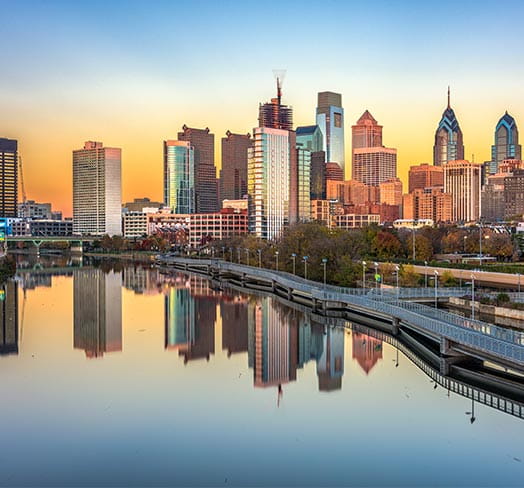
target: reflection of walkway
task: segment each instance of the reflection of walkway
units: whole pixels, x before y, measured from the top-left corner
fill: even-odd
[[[14,354],[18,354],[19,349],[18,340],[18,286],[15,281],[9,280],[0,286],[0,355]]]

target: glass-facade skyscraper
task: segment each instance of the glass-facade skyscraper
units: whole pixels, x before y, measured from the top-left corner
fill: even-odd
[[[441,166],[451,161],[464,159],[464,151],[463,136],[457,119],[453,110],[450,105],[450,92],[448,87],[448,104],[446,109],[443,114],[438,126],[435,134],[434,153],[433,162],[435,166]]]
[[[519,145],[519,136],[517,126],[514,118],[506,112],[499,120],[496,126],[494,137],[494,144],[491,149],[492,158],[489,167],[489,173],[494,174],[498,172],[499,164],[506,159],[521,159],[521,145]]]
[[[318,95],[318,100],[316,112],[316,123],[319,126],[323,136],[323,149],[326,153],[326,162],[337,162],[344,172],[345,170],[345,155],[344,132],[344,111],[342,107],[342,98],[340,94],[329,92],[320,92]]]
[[[164,204],[172,209],[174,213],[181,214],[186,214],[195,213],[195,175],[194,152],[193,148],[188,141],[178,141],[168,140],[164,142]]]
[[[307,126],[297,127],[296,132],[296,136],[297,146],[310,151],[311,152],[317,152],[323,150],[323,137],[321,129],[318,125]]]

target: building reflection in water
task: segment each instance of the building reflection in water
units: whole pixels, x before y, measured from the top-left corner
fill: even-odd
[[[122,273],[112,271],[105,273],[99,268],[94,269],[83,269],[75,270],[73,274],[74,318],[74,341],[73,348],[78,349],[84,349],[87,358],[102,357],[104,353],[122,351]]]
[[[342,385],[342,378],[344,371],[344,338],[345,332],[343,328],[337,327],[326,327],[326,331],[323,337],[323,344],[322,353],[317,361],[317,371],[319,383],[319,390],[328,392],[341,389]]]
[[[222,349],[227,351],[228,357],[236,353],[244,353],[248,351],[248,325],[247,327],[248,315],[247,298],[237,294],[225,291],[222,296],[220,303],[220,310],[222,326]]]
[[[382,359],[382,342],[378,339],[359,332],[353,331],[352,338],[352,356],[358,363],[367,376],[378,361]]]
[[[18,341],[18,284],[14,281],[6,281],[0,288],[0,313],[1,317],[0,340],[0,355],[18,354],[19,350]]]
[[[215,353],[215,346],[214,337],[215,333],[216,311],[219,298],[211,288],[207,280],[192,276],[179,278],[175,284],[168,291],[165,298],[165,348],[170,349],[177,349],[180,356],[184,356],[184,362],[199,359],[209,360],[211,355]]]

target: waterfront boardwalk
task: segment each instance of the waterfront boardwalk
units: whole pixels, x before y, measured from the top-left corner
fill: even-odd
[[[524,371],[524,333],[444,311],[415,301],[434,298],[435,292],[433,288],[365,288],[344,288],[310,281],[288,273],[227,262],[216,259],[197,259],[174,257],[160,257],[159,264],[175,269],[203,274],[218,283],[225,282],[250,290],[265,291],[295,302],[307,305],[317,313],[328,315],[338,314],[342,317],[381,329],[393,334],[414,333],[436,343],[443,359],[441,370],[444,375],[451,365],[465,359],[495,362],[503,367]],[[454,288],[438,288],[436,299],[463,295],[465,290]]]

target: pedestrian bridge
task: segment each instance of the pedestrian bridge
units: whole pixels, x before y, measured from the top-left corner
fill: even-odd
[[[413,302],[412,300],[437,295],[436,299],[464,295],[464,288],[412,288],[370,289],[337,287],[303,279],[292,274],[212,259],[195,259],[172,257],[161,257],[158,262],[171,268],[204,274],[218,282],[229,282],[247,289],[270,292],[291,301],[304,304],[321,314],[338,314],[342,317],[381,328],[394,335],[400,334],[404,331],[417,334],[438,345],[441,355],[448,359],[443,364],[442,371],[444,375],[450,364],[466,359],[474,359],[494,362],[504,367],[524,372],[524,333],[444,311],[434,307]]]

